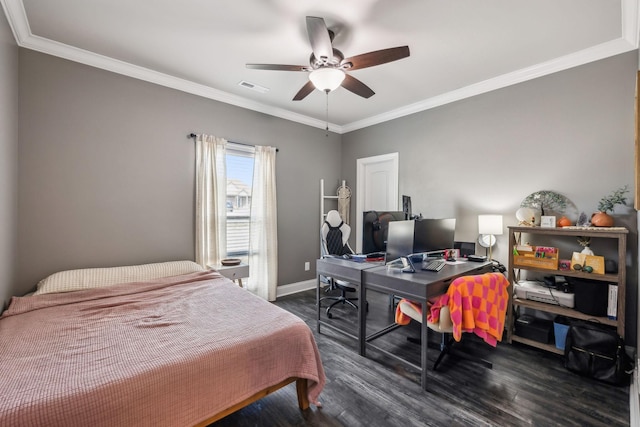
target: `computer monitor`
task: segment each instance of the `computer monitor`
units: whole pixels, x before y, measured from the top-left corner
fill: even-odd
[[[459,250],[459,254],[460,256],[465,258],[469,255],[474,255],[475,253],[475,242],[464,242],[456,241],[453,248]]]
[[[449,218],[447,219],[427,219],[415,220],[414,233],[414,240],[413,253],[419,253],[438,252],[454,248],[454,242],[456,218]]]
[[[388,227],[388,232],[385,255],[385,264],[396,260],[413,252],[414,240],[414,225],[415,221],[411,220],[404,220],[402,221],[397,221],[389,222]]]
[[[406,220],[404,211],[363,211],[363,230],[362,253],[367,254],[378,252],[385,252],[388,233],[388,224],[393,221]]]

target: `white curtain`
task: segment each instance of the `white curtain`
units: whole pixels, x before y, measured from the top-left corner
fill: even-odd
[[[270,301],[274,301],[276,297],[278,259],[277,254],[277,217],[276,194],[276,176],[275,172],[276,152],[275,147],[261,146],[255,146],[253,185],[251,207],[251,216],[249,254],[250,277],[247,286],[248,290],[257,295]]]
[[[226,255],[226,139],[208,135],[198,135],[196,139],[196,262],[204,267],[208,265],[217,265]]]

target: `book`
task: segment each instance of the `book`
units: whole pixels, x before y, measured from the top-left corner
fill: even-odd
[[[618,286],[615,284],[609,284],[608,295],[608,299],[607,316],[609,319],[616,320],[617,318],[617,314],[618,292]]]

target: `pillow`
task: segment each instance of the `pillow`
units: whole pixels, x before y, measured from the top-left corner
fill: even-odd
[[[202,271],[206,271],[202,266],[192,261],[184,260],[140,265],[105,268],[92,268],[62,271],[55,273],[40,281],[37,286],[36,295],[74,291],[108,286],[116,284],[154,279],[185,274]]]

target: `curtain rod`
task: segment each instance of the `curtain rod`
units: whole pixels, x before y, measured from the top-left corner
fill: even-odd
[[[255,145],[254,145],[243,143],[236,142],[232,141],[227,141],[230,143],[246,146],[255,147]],[[189,133],[191,134],[187,135],[187,138],[194,138],[194,139],[198,136],[194,133]],[[280,151],[278,150],[280,149],[276,148],[276,152]]]

